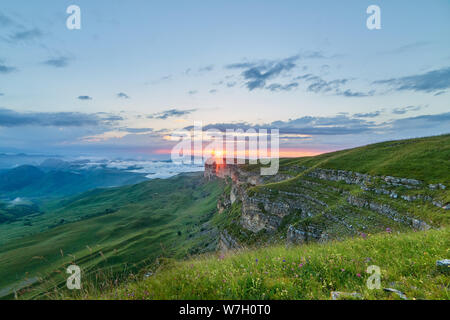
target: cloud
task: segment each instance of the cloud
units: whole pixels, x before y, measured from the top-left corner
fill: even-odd
[[[59,58],[55,58],[49,59],[43,62],[44,65],[46,65],[57,68],[62,68],[68,66],[69,61],[70,59],[66,57],[57,57]]]
[[[0,92],[0,96],[4,96],[4,94]]]
[[[298,76],[293,79],[297,81],[302,80],[306,82],[310,83],[306,89],[308,92],[319,93],[331,93],[340,96],[348,97],[352,98],[357,97],[366,97],[373,96],[375,92],[374,90],[368,91],[370,92],[353,91],[350,89],[341,89],[341,87],[345,85],[353,79],[344,78],[340,79],[329,80],[325,80],[321,77],[310,73]]]
[[[360,118],[373,118],[378,117],[381,113],[381,111],[373,111],[375,112],[363,113],[357,113],[353,115],[353,117]]]
[[[268,60],[257,62],[247,62],[230,64],[224,67],[227,69],[243,69],[241,75],[245,81],[245,85],[249,91],[256,89],[262,89],[265,87],[268,80],[275,79],[283,73],[291,70],[296,67],[296,62],[300,57],[300,55],[296,55],[287,58],[275,60]]]
[[[348,79],[337,79],[329,81],[327,81],[318,77],[314,77],[306,80],[310,81],[313,80],[313,83],[311,84],[307,87],[307,91],[317,93],[327,93],[325,92],[335,91],[339,90],[340,86],[346,84],[348,81]]]
[[[82,100],[92,100],[93,98],[89,96],[85,95],[81,95],[83,96],[78,96],[77,99]]]
[[[110,124],[112,124],[118,121],[121,121],[125,119],[122,116],[109,113],[101,112],[97,112],[99,113],[95,113],[101,118],[103,122]]]
[[[17,68],[1,64],[0,65],[0,74],[5,74],[13,72],[17,70]]]
[[[18,112],[8,109],[0,109],[0,127],[36,126],[47,126],[70,127],[95,126],[103,123],[108,119],[102,117],[97,114],[88,114],[76,112]]]
[[[388,86],[395,90],[400,91],[405,91],[405,90],[430,93],[444,90],[450,88],[450,67],[447,67],[435,70],[422,74],[390,79],[374,81],[373,84],[383,84]]]
[[[269,123],[260,125],[243,122],[239,123],[222,123],[210,124],[203,127],[203,131],[214,129],[225,133],[227,129],[234,130],[240,129],[245,131],[251,128],[257,131],[263,129],[278,129],[281,136],[290,136],[289,140],[295,140],[295,137],[303,138],[307,136],[328,146],[333,143],[337,146],[344,142],[351,143],[358,141],[356,145],[360,145],[364,143],[363,141],[371,142],[401,137],[413,137],[449,133],[450,123],[450,112],[448,113],[405,118],[378,123],[361,118],[373,118],[378,116],[378,111],[372,113],[351,115],[341,114],[326,117],[306,116],[286,121],[276,121]],[[184,129],[190,130],[194,127],[190,126]]]
[[[15,33],[10,36],[10,40],[15,41],[26,41],[35,39],[41,37],[43,34],[39,29],[35,28],[33,29],[32,29],[24,31],[19,31]]]
[[[290,91],[293,89],[298,87],[300,85],[296,82],[294,82],[287,84],[283,85],[278,83],[274,83],[267,86],[266,89],[270,90],[271,91]]]
[[[212,94],[217,93],[218,90],[216,89],[213,89],[209,90],[209,94],[210,93]]]
[[[214,69],[214,65],[207,65],[209,66],[200,67],[198,71],[201,72],[209,72],[213,70]]]
[[[366,97],[373,96],[375,92],[376,91],[372,90],[368,92],[355,92],[349,89],[348,89],[344,91],[337,90],[336,94],[339,95],[341,95],[347,97]]]
[[[170,117],[181,117],[181,116],[190,114],[196,111],[198,109],[179,110],[181,109],[171,109],[156,113],[155,113],[151,115],[147,116],[147,118],[152,119],[160,119],[164,120]]]
[[[393,109],[392,113],[394,114],[401,115],[411,111],[418,111],[422,109],[424,107],[422,106],[406,106],[408,107],[401,108],[397,108]]]
[[[196,90],[192,90],[188,91],[189,96],[190,95],[194,95],[198,93],[198,91]]]
[[[156,85],[166,81],[172,80],[173,76],[171,74],[163,76],[158,79],[148,82],[145,83],[145,85]]]
[[[148,133],[153,131],[153,128],[124,128],[124,131],[131,133],[139,134],[140,133]]]
[[[420,129],[421,130],[429,131],[430,130],[437,130],[441,128],[445,129],[440,133],[449,133],[450,123],[450,112],[432,115],[424,115],[413,117],[399,119],[392,122],[392,130],[411,130],[415,131]],[[430,136],[430,133],[425,134]]]
[[[266,63],[273,64],[280,61],[287,60],[285,59],[280,59],[282,60],[265,60],[258,62],[254,61],[254,62],[245,61],[247,62],[240,62],[226,65],[225,68],[228,69],[247,69],[260,66],[266,64]],[[326,58],[326,57],[322,52],[316,51],[306,51],[308,52],[301,53],[293,56],[287,59],[294,58],[296,59],[294,60],[303,59],[319,59]]]
[[[426,41],[419,41],[417,42],[416,42],[404,45],[399,47],[392,50],[381,52],[383,54],[400,54],[407,53],[416,49],[419,48],[426,46],[430,44],[430,42]]]
[[[355,119],[348,116],[340,114],[335,116],[327,117],[319,117],[307,116],[286,121],[276,121],[261,125],[253,125],[245,122],[237,123],[225,123],[211,124],[203,127],[204,130],[215,129],[225,132],[228,129],[238,129],[247,130],[251,128],[256,130],[263,129],[279,129],[280,134],[318,135],[342,135],[357,134],[371,131],[377,125],[373,122],[360,119]],[[192,127],[186,127],[189,131]]]
[[[323,59],[327,58],[322,52],[318,51],[309,51],[298,55],[302,59]]]
[[[360,119],[355,119],[343,114],[334,116],[326,117],[316,117],[308,116],[286,121],[277,121],[270,124],[271,127],[276,127],[280,128],[280,132],[290,133],[324,135],[353,134],[369,131],[374,126],[373,122]]]
[[[0,11],[0,26],[5,27],[6,27],[10,26],[14,24],[14,21],[2,13]]]
[[[242,70],[240,75],[244,79],[244,83],[248,90],[252,91],[256,89],[265,89],[271,91],[288,91],[299,86],[295,81],[295,77],[290,83],[283,84],[276,82],[270,84],[268,82],[284,76],[298,66],[297,63],[299,60],[314,59],[323,59],[327,58],[321,51],[308,51],[285,58],[271,60],[249,61],[241,62],[225,65],[225,69],[232,70]]]
[[[229,64],[224,67],[227,69],[243,69],[255,67],[256,63],[248,62],[242,62],[244,63],[239,63]]]
[[[273,79],[277,77],[284,72],[289,71],[296,67],[295,61],[299,59],[298,55],[279,60],[274,60],[262,63],[248,68],[242,72],[242,76],[246,81],[245,86],[251,91],[255,89],[259,89],[264,88],[268,80]]]
[[[127,99],[131,98],[125,93],[121,92],[117,94],[118,99],[119,98]]]

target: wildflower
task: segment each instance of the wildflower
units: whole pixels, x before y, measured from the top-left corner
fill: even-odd
[[[387,229],[386,227],[386,232],[389,233],[391,233],[392,230],[388,227]]]
[[[284,259],[281,261],[286,262],[286,260]]]
[[[255,262],[258,263],[258,259],[255,259]]]
[[[362,238],[366,238],[367,236],[367,234],[366,233],[362,233],[360,234]]]
[[[359,273],[355,276],[360,277],[361,277],[361,274]]]
[[[303,263],[299,264],[299,268],[303,267],[303,264],[301,264]]]
[[[340,270],[343,272],[346,270],[343,268]]]

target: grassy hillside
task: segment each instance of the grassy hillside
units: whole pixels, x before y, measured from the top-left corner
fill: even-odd
[[[296,165],[334,169],[346,170],[373,175],[385,175],[399,177],[404,177],[421,180],[427,183],[439,183],[450,184],[450,134],[445,135],[414,139],[400,140],[378,143],[356,148],[329,153],[313,157],[307,157],[296,159],[283,159],[280,164],[282,167]]]
[[[51,213],[54,219],[72,219],[76,221],[53,226],[49,230],[13,241],[8,242],[0,247],[0,287],[5,295],[8,288],[31,282],[42,283],[26,294],[30,299],[44,292],[53,285],[64,283],[66,275],[64,267],[71,263],[79,265],[88,276],[90,270],[105,268],[112,273],[134,272],[162,255],[166,257],[181,257],[214,249],[217,236],[207,222],[215,212],[217,197],[222,192],[221,181],[203,183],[201,173],[180,175],[170,179],[162,180],[158,179],[131,186],[93,191],[64,202],[63,206]]]
[[[312,244],[296,247],[271,247],[254,250],[245,250],[236,253],[205,255],[189,261],[173,262],[160,268],[156,274],[147,279],[129,282],[118,287],[111,283],[109,290],[97,290],[86,282],[84,290],[77,292],[77,298],[88,299],[282,299],[330,299],[331,291],[357,292],[365,299],[399,299],[398,295],[381,290],[369,290],[366,285],[369,276],[366,272],[368,265],[378,265],[381,269],[381,288],[393,288],[401,291],[410,299],[450,299],[450,276],[436,268],[436,260],[449,257],[450,231],[446,229],[400,234],[386,234],[370,235],[366,238],[349,239],[345,241],[322,244]],[[69,291],[56,293],[54,298],[69,298]]]
[[[238,169],[244,171],[239,185],[234,188],[234,196],[239,199],[232,204],[224,207],[225,214],[220,217],[220,226],[236,241],[245,245],[262,244],[290,238],[296,241],[302,241],[299,234],[303,234],[304,241],[330,239],[342,239],[363,234],[381,232],[387,229],[402,232],[447,226],[450,220],[448,209],[450,198],[449,186],[450,178],[450,135],[386,142],[316,156],[293,159],[281,159],[279,176],[265,178],[255,186],[246,183],[247,175],[259,175],[259,165],[243,166]],[[225,198],[231,196],[229,191]],[[245,219],[245,225],[241,222]]]

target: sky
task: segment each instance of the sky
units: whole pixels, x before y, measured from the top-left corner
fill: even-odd
[[[449,0],[419,1],[349,0],[345,1],[253,0],[178,1],[50,0],[2,0],[0,7],[0,152],[17,152],[126,157],[167,158],[174,143],[168,139],[173,130],[189,128],[198,120],[207,128],[232,129],[236,128],[279,129],[281,155],[296,156],[310,155],[358,146],[380,141],[450,133],[450,4]],[[374,4],[380,7],[381,29],[369,30],[366,25],[367,7]],[[66,27],[69,5],[78,5],[81,13],[81,30],[71,30]]]

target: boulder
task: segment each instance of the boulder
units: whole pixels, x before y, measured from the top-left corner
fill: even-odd
[[[439,270],[446,273],[450,272],[450,259],[442,259],[444,260],[440,260],[436,261],[436,265]]]
[[[383,288],[384,291],[394,293],[402,299],[404,300],[408,300],[408,299],[404,293],[396,289],[390,288]]]
[[[363,298],[361,294],[355,292],[351,293],[346,292],[332,291],[331,294],[331,299],[334,300],[362,300]]]

